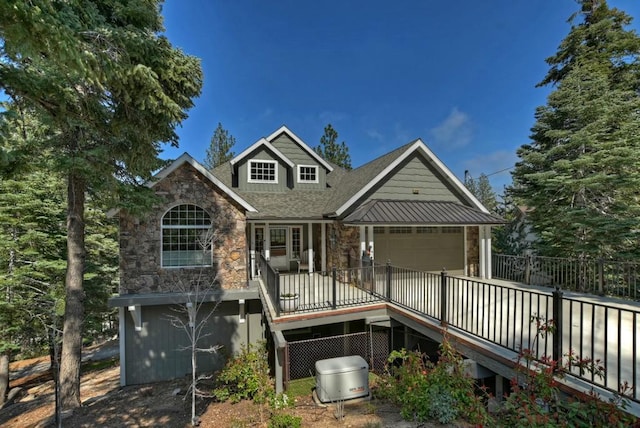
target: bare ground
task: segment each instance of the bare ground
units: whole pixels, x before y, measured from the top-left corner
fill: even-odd
[[[87,427],[190,427],[190,401],[185,396],[188,380],[182,379],[145,385],[119,387],[119,367],[117,359],[112,359],[86,365],[81,384],[82,407],[64,418],[63,426],[72,428]],[[297,400],[294,407],[288,412],[302,417],[304,427],[391,427],[398,428],[421,427],[442,427],[435,424],[419,424],[403,421],[399,414],[399,410],[388,402],[376,400],[345,404],[344,419],[338,420],[335,407],[320,407],[315,404],[310,394]],[[15,383],[22,383],[23,392],[18,400],[0,411],[0,426],[20,428],[53,426],[54,403],[53,382],[47,373],[35,376],[26,369]],[[209,400],[199,400],[197,409],[202,427],[266,427],[270,413],[268,409],[247,401],[236,404],[214,402]],[[29,360],[11,364],[14,372],[22,366],[33,367],[44,364],[42,360]]]

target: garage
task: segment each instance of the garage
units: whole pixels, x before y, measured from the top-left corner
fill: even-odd
[[[460,226],[443,226],[439,227],[427,226],[396,226],[382,227],[374,227],[374,256],[377,262],[381,263],[390,260],[392,265],[418,270],[439,272],[444,268],[448,271],[460,271],[464,269],[464,228]]]

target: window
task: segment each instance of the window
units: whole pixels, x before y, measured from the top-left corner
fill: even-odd
[[[260,182],[277,183],[277,165],[276,161],[272,161],[266,160],[262,161],[252,160],[249,163],[249,182]]]
[[[434,234],[438,232],[438,228],[436,227],[423,226],[419,226],[417,227],[416,228],[416,233],[419,234]]]
[[[374,234],[384,234],[385,232],[385,227],[379,226],[374,226]]]
[[[394,227],[390,227],[389,232],[391,234],[409,234],[412,232],[412,228],[409,226],[398,226]]]
[[[458,234],[463,232],[463,228],[462,227],[452,226],[444,226],[446,227],[442,227],[442,233],[445,234]]]
[[[310,165],[298,165],[298,182],[303,183],[318,183],[318,167],[313,165],[309,166]]]
[[[209,214],[201,208],[195,205],[183,204],[173,208],[166,213],[162,220],[162,267],[191,267],[212,266],[212,244],[208,238],[211,227],[211,220]]]

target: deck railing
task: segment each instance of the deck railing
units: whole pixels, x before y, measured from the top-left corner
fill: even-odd
[[[559,289],[542,290],[493,284],[467,277],[452,276],[444,272],[437,274],[396,267],[389,264],[355,268],[292,275],[282,274],[268,267],[266,261],[261,260],[261,274],[277,316],[282,315],[277,297],[282,293],[298,293],[300,300],[294,313],[319,311],[383,301],[387,301],[440,323],[441,325],[462,331],[499,346],[516,355],[526,349],[536,358],[550,357],[556,360],[566,359],[568,355],[593,359],[605,369],[605,376],[600,378],[577,367],[569,367],[569,375],[616,394],[623,383],[629,385],[624,396],[640,404],[640,346],[638,342],[640,329],[640,309],[630,305],[612,304],[574,297],[569,298]]]
[[[492,274],[494,278],[520,282],[525,284],[558,287],[564,290],[620,297],[640,300],[640,263],[612,261],[601,259],[572,259],[536,256],[518,256],[498,254],[492,254]]]

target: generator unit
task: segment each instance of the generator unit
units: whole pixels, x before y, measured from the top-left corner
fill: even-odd
[[[342,357],[320,360],[315,363],[316,377],[316,394],[319,400],[324,403],[369,396],[368,371],[369,367],[367,362],[360,356],[346,356]]]

